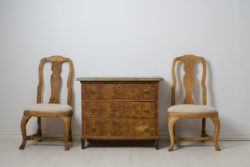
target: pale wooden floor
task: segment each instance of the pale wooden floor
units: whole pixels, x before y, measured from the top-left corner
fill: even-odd
[[[180,147],[182,148],[172,152],[167,152],[167,143],[161,140],[161,149],[156,150],[145,142],[145,146],[139,146],[135,144],[117,144],[113,145],[109,143],[105,146],[106,143],[96,144],[84,150],[80,149],[80,142],[74,142],[73,147],[68,151],[64,151],[63,143],[39,143],[29,142],[25,150],[23,151],[18,150],[21,140],[13,137],[11,138],[2,137],[0,140],[0,167],[75,167],[151,167],[250,167],[250,141],[221,141],[220,144],[223,150],[219,152],[214,151],[211,143],[195,143],[191,146],[186,146],[192,143],[182,143]]]

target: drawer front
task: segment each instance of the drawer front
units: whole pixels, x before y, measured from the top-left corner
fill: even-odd
[[[86,123],[85,129],[86,131],[86,137],[99,137],[103,136],[104,137],[153,137],[156,135],[155,124],[155,120],[153,119],[139,120],[141,119],[108,119],[94,118],[92,119],[85,119]]]
[[[157,108],[156,102],[116,102],[110,101],[112,102],[104,101],[88,101],[84,103],[84,116],[88,118],[95,117],[106,117],[115,118],[120,117],[124,118],[143,117],[148,117],[155,118],[156,116],[156,106]]]
[[[157,83],[124,83],[120,82],[122,83],[86,83],[82,84],[82,97],[86,100],[156,100],[157,98]]]

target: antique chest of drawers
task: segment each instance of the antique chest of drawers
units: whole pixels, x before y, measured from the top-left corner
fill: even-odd
[[[156,149],[158,148],[159,133],[158,132],[158,86],[159,82],[163,78],[77,78],[77,80],[81,82],[82,110],[82,148],[85,148],[86,142],[88,140],[154,140]]]

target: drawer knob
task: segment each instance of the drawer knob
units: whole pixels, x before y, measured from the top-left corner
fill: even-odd
[[[149,130],[149,127],[146,127],[144,130],[144,132],[149,132],[150,128]]]
[[[95,127],[91,127],[90,131],[91,129],[91,132],[95,132],[96,130],[96,128]]]
[[[145,108],[144,112],[147,113],[151,112],[150,111],[150,109],[149,108]]]
[[[93,90],[91,90],[90,94],[93,95],[95,95],[97,93]]]
[[[144,89],[144,95],[149,95],[150,94],[150,90],[146,89],[145,91]]]

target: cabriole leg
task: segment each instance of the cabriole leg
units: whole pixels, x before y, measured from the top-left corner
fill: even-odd
[[[169,116],[168,119],[168,126],[170,138],[170,145],[168,150],[170,151],[174,151],[173,150],[175,143],[175,132],[174,130],[175,124],[178,119],[177,117]]]
[[[22,139],[22,143],[19,148],[20,150],[24,150],[26,144],[27,138],[26,125],[29,120],[31,117],[31,116],[24,115],[21,121],[21,125]]]
[[[219,146],[218,141],[220,130],[220,121],[218,116],[214,117],[211,118],[214,124],[215,128],[213,139],[214,146],[216,150],[216,151],[220,151],[221,150]]]

